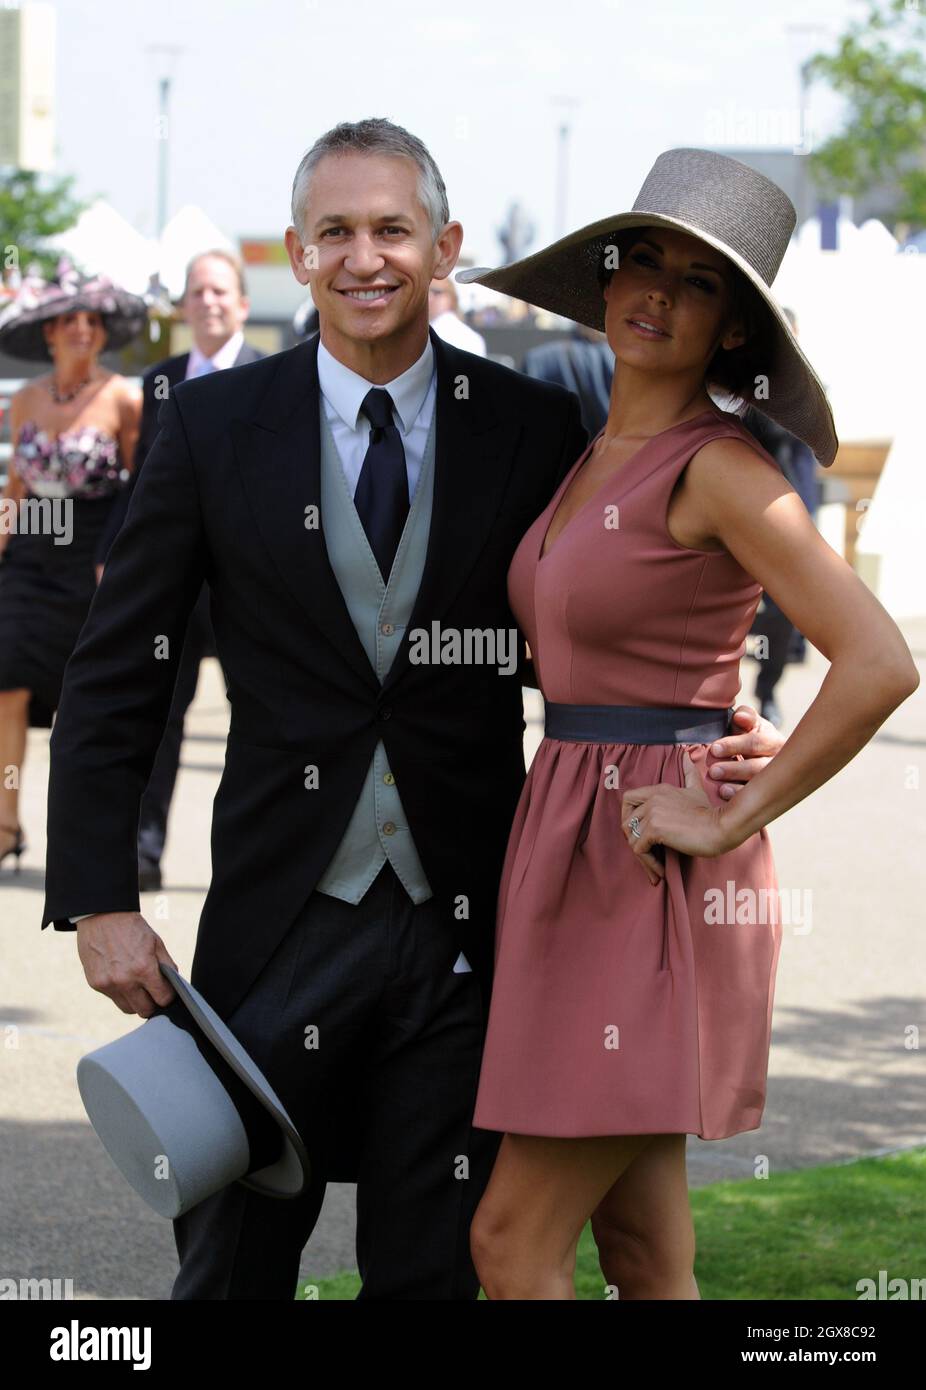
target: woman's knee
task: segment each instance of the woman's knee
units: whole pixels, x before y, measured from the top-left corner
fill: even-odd
[[[695,1244],[693,1228],[687,1223],[670,1230],[648,1230],[620,1225],[596,1213],[592,1218],[592,1230],[598,1251],[601,1268],[609,1282],[615,1284],[623,1297],[658,1297],[660,1290],[679,1288],[692,1279],[694,1266]]]
[[[470,1228],[470,1251],[474,1266],[487,1296],[492,1297],[492,1290],[513,1262],[513,1225],[482,1203],[474,1214]]]
[[[571,1297],[572,1272],[560,1264],[553,1251],[545,1249],[539,1231],[528,1231],[523,1222],[517,1223],[513,1213],[508,1215],[488,1207],[479,1207],[473,1218],[470,1229],[470,1252],[481,1286],[490,1300],[506,1299],[515,1300]]]

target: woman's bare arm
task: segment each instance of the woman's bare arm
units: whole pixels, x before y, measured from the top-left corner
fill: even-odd
[[[15,393],[10,399],[10,435],[14,456],[20,431],[25,418],[26,410],[24,398],[29,388],[25,386]],[[17,470],[11,457],[7,482],[4,487],[2,496],[20,499],[26,495],[26,485]]]
[[[695,515],[702,517],[705,537],[715,537],[764,588],[789,619],[831,663],[819,692],[776,758],[723,810],[722,820],[735,845],[807,797],[849,762],[868,741],[893,710],[918,688],[919,676],[904,638],[889,614],[848,565],[823,540],[799,497],[778,471],[742,441],[726,438],[706,444],[690,462],[686,487]]]
[[[135,453],[140,430],[143,398],[142,391],[124,378],[120,378],[120,417],[119,442],[121,466],[129,472],[133,471]]]
[[[25,416],[25,407],[23,398],[29,387],[23,387],[10,400],[10,434],[14,456],[19,435]],[[7,479],[1,495],[5,499],[11,499],[17,502],[26,496],[27,490],[25,482],[16,469],[14,457],[11,456]],[[0,555],[9,541],[11,532],[5,528],[0,530]]]

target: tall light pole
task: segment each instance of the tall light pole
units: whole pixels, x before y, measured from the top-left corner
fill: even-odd
[[[556,164],[556,179],[554,213],[554,240],[558,240],[565,234],[568,192],[569,143],[571,136],[571,126],[565,118],[559,125]],[[565,96],[551,97],[552,104],[559,106],[576,107],[580,104],[578,99]]]
[[[158,77],[158,116],[156,128],[157,150],[157,190],[156,213],[156,234],[159,239],[167,222],[168,194],[168,180],[169,102],[173,63],[182,50],[178,45],[157,44],[148,46],[148,52],[166,55],[168,72]]]

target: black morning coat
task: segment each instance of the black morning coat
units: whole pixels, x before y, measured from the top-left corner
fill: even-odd
[[[46,892],[42,925],[72,931],[67,914],[139,910],[136,837],[139,807],[165,724],[188,615],[204,581],[231,708],[225,763],[212,811],[212,877],[201,914],[190,980],[222,1017],[227,1019],[293,922],[330,860],[353,812],[377,741],[382,738],[427,880],[484,987],[491,981],[496,901],[507,838],[525,775],[521,677],[486,664],[417,664],[409,660],[409,630],[515,628],[505,581],[513,552],[587,442],[575,395],[449,345],[429,329],[437,368],[436,445],[433,511],[423,578],[403,640],[382,686],[368,661],[328,559],[322,525],[311,524],[320,500],[318,336],[278,354],[175,385],[160,409],[159,426],[67,670],[50,742]]]
[[[164,397],[164,384],[169,392],[185,379],[190,353],[186,351],[172,356],[153,365],[142,375],[142,394],[143,400],[138,439],[134,455],[134,468],[126,484],[117,495],[99,541],[95,558],[97,563],[105,565],[111,544],[122,525],[138,479],[140,470],[158,432],[160,405]],[[262,359],[264,354],[245,341],[241,345],[233,365],[237,366]]]

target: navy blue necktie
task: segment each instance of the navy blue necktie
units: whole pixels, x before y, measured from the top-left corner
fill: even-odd
[[[398,429],[393,422],[393,403],[388,391],[382,388],[371,388],[359,409],[371,422],[370,438],[354,497],[355,505],[384,581],[387,582],[409,510],[408,482],[404,449]]]

